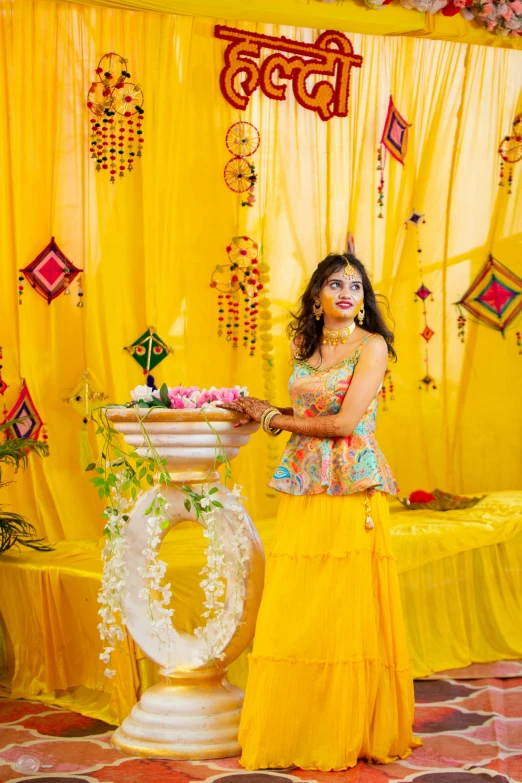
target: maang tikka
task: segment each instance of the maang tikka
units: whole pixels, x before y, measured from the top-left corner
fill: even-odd
[[[356,278],[357,273],[355,268],[347,258],[346,261],[346,265],[343,273],[344,277],[350,280]]]

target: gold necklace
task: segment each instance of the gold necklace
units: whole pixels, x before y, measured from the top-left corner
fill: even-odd
[[[329,330],[325,327],[323,330],[322,341],[322,345],[330,344],[335,347],[340,341],[343,345],[346,343],[348,338],[354,331],[356,326],[355,321],[350,326],[339,330]]]

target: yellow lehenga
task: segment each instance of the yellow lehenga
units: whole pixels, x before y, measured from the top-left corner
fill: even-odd
[[[387,492],[396,491],[394,479],[370,432],[377,404],[375,400],[351,438],[326,441],[292,435],[271,485],[284,489],[271,548],[267,555],[265,587],[258,617],[239,735],[242,752],[240,763],[247,769],[295,766],[305,769],[341,770],[354,766],[359,758],[384,763],[407,757],[421,742],[413,737],[414,692],[395,561],[391,549]],[[317,373],[304,363],[297,363],[289,385],[297,413],[312,410],[311,416],[338,409],[351,379],[358,353],[324,373]],[[367,530],[367,501],[375,526]],[[308,459],[312,453],[316,456],[315,464]],[[307,475],[301,471],[308,460]]]

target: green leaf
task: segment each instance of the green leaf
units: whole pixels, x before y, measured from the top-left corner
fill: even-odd
[[[165,530],[169,525],[169,524],[168,520],[165,520],[161,522],[160,526],[162,530]]]
[[[103,475],[105,472],[104,468],[100,467],[99,467],[97,468],[96,469],[96,473]]]
[[[98,490],[98,494],[101,500],[102,499],[105,497],[105,489],[104,487],[100,487]]]
[[[154,485],[154,481],[150,473],[148,473],[146,477],[147,482],[152,486]]]
[[[142,467],[139,474],[139,478],[142,479],[145,475],[147,472],[147,467]]]
[[[220,502],[216,501],[212,501],[212,505],[219,508],[223,508],[223,506]]]
[[[85,472],[89,472],[95,469],[96,465],[95,463],[91,463],[85,468]]]
[[[168,396],[168,389],[167,384],[163,383],[160,388],[159,392],[160,398],[163,403],[166,407],[170,408],[170,400]]]
[[[131,490],[131,494],[133,501],[136,497],[137,493],[137,491],[135,487],[132,487]]]
[[[187,497],[184,502],[185,510],[186,508],[187,512],[190,512],[191,506],[190,500]]]
[[[209,490],[208,494],[211,495],[216,493],[220,491],[219,490],[217,487],[215,487],[210,490]]]

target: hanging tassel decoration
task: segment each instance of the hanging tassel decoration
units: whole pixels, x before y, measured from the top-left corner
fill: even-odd
[[[369,531],[375,528],[375,524],[371,515],[371,508],[369,500],[369,491],[367,491],[366,496],[364,503],[365,515],[365,530]]]
[[[384,186],[385,182],[384,177],[384,173],[385,159],[386,155],[383,151],[383,145],[381,144],[378,149],[377,154],[377,158],[378,162],[377,169],[380,173],[380,176],[378,188],[378,205],[379,209],[378,218],[383,218],[384,194]]]
[[[83,285],[82,278],[81,274],[78,278],[78,302],[76,306],[80,308],[83,308]]]

